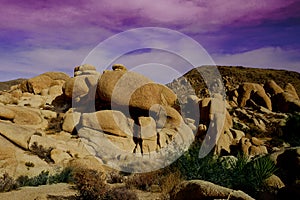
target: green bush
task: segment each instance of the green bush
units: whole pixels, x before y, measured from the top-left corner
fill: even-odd
[[[42,171],[40,174],[34,177],[30,178],[27,176],[22,176],[18,177],[18,179],[16,180],[20,186],[20,187],[27,186],[33,186],[46,185],[48,180],[49,174],[49,172],[47,171]]]
[[[60,173],[59,173],[52,175],[48,177],[48,184],[63,183],[68,183],[73,182],[73,178],[72,175],[73,169],[69,167],[64,168]]]
[[[59,173],[53,175],[49,175],[49,172],[47,171],[43,171],[38,175],[34,177],[29,178],[28,176],[22,176],[18,177],[16,181],[20,187],[29,186],[36,186],[49,184],[62,183],[68,183],[73,181],[72,176],[72,169],[70,168],[65,168]]]
[[[171,168],[178,168],[184,178],[189,180],[194,179],[199,179],[209,181],[222,186],[234,189],[242,190],[250,194],[255,195],[259,191],[264,189],[264,180],[271,176],[276,170],[275,164],[268,156],[260,157],[254,159],[250,159],[244,155],[240,155],[236,158],[232,156],[226,157],[218,157],[211,154],[208,155],[204,158],[200,159],[198,158],[199,150],[199,144],[193,144],[189,150],[174,163],[172,164]]]

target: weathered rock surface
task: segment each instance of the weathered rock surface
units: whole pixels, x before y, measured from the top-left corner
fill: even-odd
[[[284,90],[278,85],[277,84],[274,80],[270,80],[266,82],[264,86],[264,88],[266,92],[267,93],[271,95],[271,96],[284,92]]]
[[[6,138],[13,143],[24,149],[28,149],[29,147],[29,143],[31,136],[35,134],[36,132],[36,130],[31,128],[25,127],[21,125],[14,124],[10,122],[2,121],[0,121],[0,134]]]
[[[166,86],[154,83],[149,79],[137,73],[133,72],[127,72],[118,70],[116,71],[106,71],[101,77],[98,82],[97,93],[101,101],[116,104],[120,106],[125,106],[145,110],[149,110],[152,106],[156,104],[173,106],[177,98],[175,94],[168,88]]]
[[[62,125],[62,129],[67,132],[72,133],[76,127],[79,123],[81,115],[81,113],[77,112],[72,112],[74,111],[70,110],[64,115],[64,121]]]
[[[239,90],[238,89],[239,95],[238,100],[239,106],[243,107],[246,106],[248,100],[252,99],[257,104],[265,107],[269,109],[270,110],[272,110],[272,104],[271,100],[267,95],[265,92],[264,88],[260,84],[252,83],[242,83],[244,84],[240,85]]]
[[[284,89],[284,91],[290,94],[297,100],[299,100],[299,97],[295,88],[291,83],[287,83]]]
[[[0,104],[0,119],[9,120],[13,120],[15,117],[16,113],[10,109],[5,106],[1,106]]]
[[[237,191],[220,186],[214,184],[206,181],[200,180],[193,180],[189,181],[183,181],[182,183],[175,187],[170,196],[172,200],[178,200],[187,199],[191,200],[208,199],[232,199],[239,200],[237,199],[249,200],[253,200],[253,198],[241,191]]]
[[[274,189],[279,189],[285,187],[285,185],[279,177],[273,174],[273,175],[268,178],[264,181],[267,187],[270,187]]]
[[[3,105],[10,104],[16,104],[18,103],[18,99],[16,98],[11,94],[7,92],[1,92],[0,90],[0,103],[5,104]]]
[[[106,132],[108,134],[110,134],[122,137],[128,137],[133,135],[132,132],[132,128],[133,122],[127,118],[126,117],[122,112],[113,110],[105,110],[101,111],[98,111],[94,113],[86,113],[82,114],[81,120],[81,124],[83,127],[87,127],[92,129],[99,130]]]
[[[0,136],[0,174],[2,174],[6,172],[11,176],[15,178],[16,178],[22,175],[34,176],[38,175],[41,171],[46,170],[53,171],[49,165],[44,161],[39,158],[35,155],[30,154],[27,152],[15,146],[15,144],[11,142],[1,135]],[[33,163],[34,167],[29,168],[24,164],[28,162]]]
[[[65,81],[69,79],[70,77],[64,73],[60,72],[49,72],[42,74],[27,80],[21,83],[20,88],[22,91],[23,92],[28,92],[36,94],[40,94],[41,93],[43,89],[47,89],[54,85],[58,85],[61,83],[58,81]]]
[[[92,65],[88,64],[84,64],[79,66],[78,66],[74,68],[74,77],[82,75],[97,75],[100,73],[96,71],[96,67]]]

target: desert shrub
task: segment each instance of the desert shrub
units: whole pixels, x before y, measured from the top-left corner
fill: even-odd
[[[156,171],[155,172],[151,172],[138,174],[135,174],[129,177],[128,178],[125,182],[126,187],[129,188],[136,188],[141,190],[148,191],[151,186],[155,184],[158,185],[159,185],[159,183],[160,173]]]
[[[59,117],[49,119],[48,122],[48,128],[47,126],[46,130],[49,134],[53,134],[61,132],[62,130],[63,117],[61,116],[57,116]]]
[[[62,183],[66,183],[73,182],[73,179],[72,175],[73,169],[69,167],[64,168],[60,173],[59,173],[52,175],[48,177],[48,184]]]
[[[48,180],[49,174],[49,172],[47,171],[42,171],[40,174],[34,177],[30,178],[27,176],[22,176],[18,177],[16,181],[17,181],[20,187],[27,186],[33,186],[46,185]]]
[[[107,182],[111,184],[118,183],[122,183],[123,181],[123,176],[117,171],[113,171],[109,173],[107,177]]]
[[[105,182],[105,179],[102,173],[95,170],[87,169],[76,169],[73,174],[74,181],[75,185],[75,187],[78,191],[80,196],[80,198],[88,200],[89,199],[98,200],[105,199],[108,191],[110,190]]]
[[[0,178],[0,192],[7,192],[15,189],[19,186],[18,185],[15,180],[11,177],[10,177],[8,173],[4,173]]]
[[[114,188],[107,192],[105,199],[110,200],[121,200],[119,199],[126,200],[138,200],[137,194],[125,187],[116,187],[118,188]]]
[[[160,198],[162,200],[168,200],[170,199],[170,195],[169,195],[172,190],[173,190],[175,186],[179,185],[183,180],[183,179],[179,170],[175,169],[174,170],[176,171],[171,171],[170,168],[166,168],[165,170],[166,172],[162,177],[160,180],[161,189],[161,193]]]
[[[73,181],[72,176],[72,168],[64,168],[62,171],[53,175],[49,175],[49,172],[47,171],[42,171],[39,175],[29,178],[31,177],[25,176],[19,176],[16,181],[20,187],[27,186],[36,186],[49,184],[62,183],[68,183]]]
[[[43,160],[44,160],[48,163],[53,163],[53,160],[51,158],[51,152],[53,149],[52,147],[46,148],[41,145],[38,145],[37,142],[34,142],[31,146],[31,152],[37,155],[37,156]]]

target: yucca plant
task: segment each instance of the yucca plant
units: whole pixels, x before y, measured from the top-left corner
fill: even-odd
[[[218,157],[210,154],[204,158],[200,159],[198,158],[199,148],[199,144],[193,144],[189,150],[174,163],[171,167],[178,168],[184,178],[189,180],[194,179],[199,179],[209,181],[222,186],[234,189],[242,190],[251,194],[255,195],[258,191],[263,190],[264,186],[264,180],[271,176],[276,170],[275,164],[268,156],[258,157],[254,159],[250,159],[248,156],[242,155],[238,155],[237,158],[231,157]]]
[[[277,169],[274,162],[271,160],[269,156],[262,156],[264,157],[260,157],[252,161],[253,163],[253,169],[257,184],[255,184],[259,187],[261,187],[265,179],[269,178]]]

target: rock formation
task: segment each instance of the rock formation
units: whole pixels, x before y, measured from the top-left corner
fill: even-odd
[[[297,85],[270,80],[264,82],[236,81],[235,77],[225,76],[224,81],[227,96],[211,91],[204,87],[198,88],[201,82],[197,80],[190,81],[192,76],[181,77],[166,86],[155,82],[140,74],[130,71],[121,64],[112,65],[112,70],[97,72],[94,66],[86,64],[75,67],[73,78],[61,72],[48,72],[14,85],[8,90],[0,92],[0,173],[8,172],[15,178],[21,175],[35,176],[45,169],[53,173],[57,168],[68,166],[90,168],[105,171],[106,164],[128,172],[138,172],[151,171],[170,164],[185,152],[194,139],[203,144],[212,144],[213,153],[219,157],[246,154],[250,159],[270,154],[281,173],[271,176],[266,182],[269,187],[284,194],[288,191],[293,191],[299,177],[299,149],[290,147],[288,130],[286,126],[291,118],[295,117],[300,110],[299,94]],[[237,198],[252,199],[242,191],[236,191],[199,180],[200,181],[186,181],[178,185],[171,194],[173,199],[191,199],[196,195],[205,198]],[[34,167],[25,166],[27,162],[32,162]],[[297,140],[298,136],[292,135],[291,139]],[[44,152],[44,156],[38,155],[38,151]],[[292,123],[297,125],[297,120]]]

